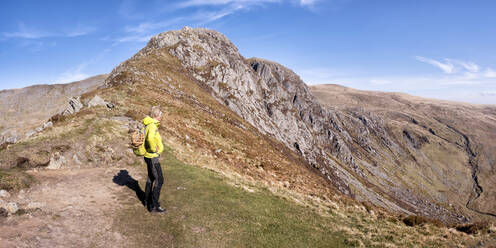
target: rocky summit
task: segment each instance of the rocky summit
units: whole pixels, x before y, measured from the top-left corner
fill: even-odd
[[[25,130],[41,125],[34,135],[25,135],[0,147],[0,189],[9,191],[8,202],[18,206],[15,214],[5,208],[0,219],[0,237],[12,246],[74,246],[75,242],[84,246],[126,244],[159,246],[164,242],[171,247],[240,247],[250,242],[255,247],[341,247],[352,246],[381,247],[414,244],[431,247],[490,244],[496,242],[494,222],[496,213],[495,163],[496,107],[425,99],[404,94],[361,91],[335,85],[306,85],[297,74],[280,64],[260,58],[244,58],[233,43],[219,32],[207,29],[186,27],[180,30],[164,32],[153,37],[144,48],[88,89],[64,95],[64,102],[46,112],[27,126],[10,118],[0,124]],[[164,205],[169,210],[166,216],[153,218],[147,214],[140,201],[146,176],[142,158],[134,155],[129,146],[129,138],[151,107],[160,105],[165,115],[159,129],[166,147],[162,160],[165,177]],[[2,101],[2,109],[12,108],[14,100]],[[20,243],[16,231],[24,230],[23,239],[28,243]],[[0,92],[10,97],[14,92]],[[142,226],[151,233],[143,233]]]

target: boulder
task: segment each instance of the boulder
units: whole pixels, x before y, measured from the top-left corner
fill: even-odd
[[[31,202],[27,205],[27,209],[40,209],[46,206],[46,203],[44,202]]]
[[[60,169],[62,165],[66,161],[64,156],[60,155],[59,153],[55,153],[50,160],[50,161],[47,167],[45,168],[50,169]]]
[[[6,204],[6,208],[5,209],[9,212],[7,213],[14,214],[19,210],[19,209],[16,203],[14,202],[10,202]]]
[[[8,212],[5,208],[1,207],[0,208],[0,217],[7,217],[8,216]]]
[[[10,195],[8,191],[4,190],[0,190],[0,198],[10,198]]]
[[[74,97],[70,97],[68,105],[69,104],[66,109],[61,113],[64,115],[68,115],[76,113],[80,111],[83,106],[83,105],[80,100],[80,97],[78,96]]]
[[[43,129],[45,129],[53,126],[53,123],[50,121],[46,122],[43,124]]]
[[[89,107],[100,106],[106,106],[107,104],[107,102],[103,99],[97,95],[96,95],[88,102],[87,106]]]

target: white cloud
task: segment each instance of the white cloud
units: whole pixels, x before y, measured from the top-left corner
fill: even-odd
[[[18,22],[18,30],[14,32],[3,32],[3,36],[7,38],[14,38],[33,39],[37,39],[49,37],[75,37],[85,35],[92,32],[96,30],[96,27],[86,26],[79,24],[76,26],[63,32],[50,32],[36,29],[31,27],[27,27],[23,22]]]
[[[480,91],[480,96],[487,97],[496,97],[496,90],[489,90],[481,92]]]
[[[370,82],[373,85],[385,85],[392,84],[395,83],[391,81],[386,79],[371,79]]]
[[[85,61],[78,65],[74,67],[70,68],[57,77],[57,79],[53,82],[59,84],[63,84],[82,80],[87,78],[91,76],[84,72],[83,72],[89,65],[96,64],[103,59],[105,55],[111,51],[109,48],[107,48],[98,53],[96,56],[90,59]]]
[[[447,61],[447,63],[442,63],[436,60],[427,58],[420,56],[416,56],[416,59],[422,62],[427,63],[439,68],[440,69],[445,73],[449,74],[454,73],[455,69],[455,67],[451,62]]]
[[[214,11],[202,11],[190,17],[191,22],[192,21],[196,21],[198,25],[202,25],[218,20],[222,18],[230,15],[236,12],[245,8],[244,6],[238,5],[231,5],[227,7],[220,10]]]
[[[45,37],[53,35],[52,34],[48,32],[26,27],[24,23],[19,21],[18,26],[18,31],[14,32],[4,32],[3,35],[8,38],[16,38],[35,39],[41,38]]]
[[[184,17],[180,17],[165,21],[155,22],[148,22],[140,23],[139,25],[135,26],[126,26],[125,28],[125,32],[130,33],[134,33],[141,34],[163,29],[172,25],[176,24],[185,19]]]
[[[476,64],[472,62],[468,62],[452,59],[444,59],[448,62],[453,64],[457,64],[462,67],[466,70],[470,72],[474,72],[474,73],[479,71],[479,66]]]
[[[149,34],[144,34],[146,35],[133,35],[121,37],[116,39],[116,43],[131,42],[146,42],[150,40],[153,35]]]
[[[266,3],[277,3],[282,1],[280,0],[187,0],[189,1],[184,1],[176,5],[180,8],[193,7],[201,6],[214,5],[223,5],[234,4],[239,5],[244,7],[252,5],[258,5]]]
[[[76,67],[72,68],[71,68],[60,75],[55,81],[55,83],[60,84],[71,83],[69,82],[79,81],[85,79],[89,77],[90,76],[86,74],[81,71],[86,67],[87,63],[84,63]]]
[[[299,0],[300,5],[303,6],[312,6],[318,1],[316,0]]]
[[[50,42],[46,42],[37,40],[30,39],[26,39],[19,42],[18,45],[20,47],[34,53],[39,52],[47,48],[54,47],[58,44],[54,41]]]
[[[69,30],[68,29],[65,33],[64,31],[65,36],[70,37],[74,37],[86,35],[98,29],[96,28],[91,26],[87,26],[79,24],[78,25]]]
[[[489,78],[496,78],[496,71],[490,68],[487,68],[485,72],[484,73],[484,77]]]

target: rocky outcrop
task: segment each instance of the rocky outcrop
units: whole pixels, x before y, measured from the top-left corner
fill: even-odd
[[[325,106],[315,98],[303,81],[291,70],[277,63],[257,58],[245,59],[238,50],[223,34],[207,29],[194,29],[186,27],[181,30],[166,32],[153,37],[144,49],[114,69],[105,82],[106,87],[122,84],[137,85],[143,77],[165,85],[160,89],[182,98],[187,96],[171,82],[171,78],[165,74],[158,73],[159,69],[149,69],[156,62],[174,69],[174,73],[180,73],[194,81],[220,103],[226,106],[253,126],[261,133],[272,137],[302,157],[308,165],[329,181],[338,191],[362,201],[367,201],[390,210],[410,214],[417,214],[448,221],[465,221],[461,207],[465,208],[465,202],[451,195],[467,195],[471,190],[472,180],[463,176],[471,171],[461,159],[462,155],[452,160],[457,162],[454,170],[446,171],[447,162],[443,158],[456,153],[455,148],[442,142],[460,143],[455,136],[435,125],[420,123],[426,120],[416,117],[419,121],[412,122],[413,117],[399,112],[386,113],[363,106]],[[404,105],[410,104],[397,97],[393,100]],[[193,96],[189,100],[201,105]],[[182,68],[176,68],[178,60]],[[387,106],[390,102],[381,103]]]
[[[62,115],[70,115],[79,112],[83,107],[83,105],[80,100],[80,96],[73,96],[75,97],[71,97],[68,102],[68,106],[66,108],[62,113]]]
[[[302,80],[292,71],[276,63],[260,59],[246,59],[242,57],[236,47],[223,35],[214,30],[186,28],[182,30],[163,33],[152,38],[145,48],[135,55],[131,60],[150,55],[156,55],[165,50],[180,61],[183,66],[200,85],[208,90],[215,99],[224,104],[263,133],[271,136],[302,156],[310,166],[316,169],[336,187],[342,194],[353,195],[358,199],[370,201],[377,205],[396,211],[411,212],[370,188],[363,181],[365,174],[356,162],[352,151],[354,139],[344,126],[344,122],[354,122],[357,126],[356,131],[365,136],[359,138],[362,145],[367,147],[367,134],[372,133],[385,133],[384,142],[392,144],[379,120],[371,114],[356,112],[354,116],[326,110],[315,100]],[[123,75],[135,73],[125,62],[113,70],[106,81],[106,87],[117,84],[134,82],[122,81]]]

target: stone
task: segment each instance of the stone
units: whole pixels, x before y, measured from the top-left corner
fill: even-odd
[[[30,131],[26,132],[25,137],[28,138],[34,135],[35,133],[36,135],[36,131],[34,130],[28,130]]]
[[[103,99],[97,95],[96,95],[87,103],[88,107],[103,106],[107,106],[108,103]]]
[[[80,97],[78,96],[74,97],[71,97],[69,100],[67,108],[61,113],[64,115],[70,115],[79,112],[83,106],[83,105],[80,100]]]
[[[27,209],[40,209],[46,206],[47,204],[44,202],[31,202],[27,205]]]
[[[50,160],[50,161],[47,167],[45,168],[53,170],[56,169],[60,169],[63,164],[64,164],[66,160],[64,156],[60,155],[58,152],[54,154]]]
[[[2,207],[0,207],[0,217],[7,217],[9,213],[8,210]]]
[[[4,190],[0,190],[0,198],[10,198],[10,193],[8,191]]]
[[[50,121],[46,122],[43,124],[43,129],[50,128],[48,127],[53,127],[53,123]]]
[[[11,136],[10,136],[5,139],[5,143],[12,144],[18,143],[17,142],[19,139],[17,135],[13,135]]]
[[[14,202],[10,202],[6,204],[6,210],[7,210],[9,214],[15,214],[19,209],[16,203]]]

